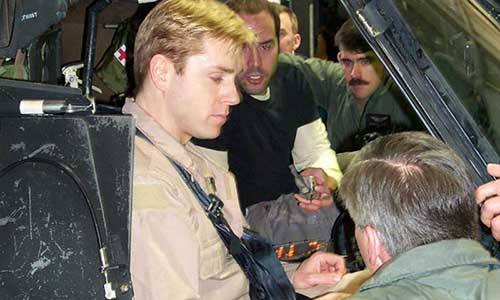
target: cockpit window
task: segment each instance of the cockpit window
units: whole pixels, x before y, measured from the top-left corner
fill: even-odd
[[[421,45],[448,82],[481,129],[484,135],[487,136],[497,153],[500,153],[500,25],[493,17],[474,1],[468,0],[402,0],[393,2],[397,7]]]

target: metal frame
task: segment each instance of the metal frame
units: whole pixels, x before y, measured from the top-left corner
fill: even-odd
[[[362,34],[370,45],[408,100],[430,133],[434,136],[444,141],[459,153],[473,172],[473,179],[476,185],[491,180],[491,176],[487,174],[485,166],[487,162],[499,162],[500,158],[453,90],[425,52],[411,32],[392,1],[372,0],[341,0]]]

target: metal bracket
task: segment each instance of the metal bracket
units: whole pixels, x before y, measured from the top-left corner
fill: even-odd
[[[383,9],[379,5],[379,0],[371,0],[366,6],[362,8],[357,10],[356,13],[361,21],[364,27],[367,29],[371,36],[376,37],[386,31],[390,24],[390,23],[385,17],[385,13]]]

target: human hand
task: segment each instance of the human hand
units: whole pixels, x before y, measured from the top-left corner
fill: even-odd
[[[346,273],[344,258],[336,254],[318,251],[302,263],[292,276],[292,284],[296,289],[307,288],[319,285],[333,285],[339,282],[344,274]]]
[[[330,177],[320,168],[305,168],[299,175],[306,176],[314,176],[314,192],[310,200],[303,197],[299,194],[294,195],[298,202],[300,207],[306,210],[313,211],[321,209],[321,208],[330,206],[333,204],[333,200],[332,191],[337,187],[337,183],[335,179]]]
[[[479,186],[475,192],[475,199],[476,203],[481,204],[481,213],[480,217],[483,224],[490,228],[492,232],[492,236],[498,241],[500,241],[500,180],[495,180]],[[500,177],[500,164],[488,164],[487,169],[489,174],[496,177]]]

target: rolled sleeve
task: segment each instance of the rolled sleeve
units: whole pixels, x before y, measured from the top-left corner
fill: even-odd
[[[296,137],[292,153],[292,155],[295,167],[299,170],[309,167],[322,168],[327,175],[335,179],[339,184],[342,177],[342,173],[337,160],[335,151],[330,147],[330,143],[327,137],[327,133],[324,124],[319,118],[314,121],[302,126],[297,129]]]

